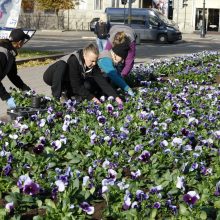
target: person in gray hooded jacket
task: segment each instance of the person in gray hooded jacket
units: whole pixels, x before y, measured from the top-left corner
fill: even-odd
[[[52,95],[59,100],[62,96],[62,92],[66,92],[67,99],[73,96],[83,99],[91,100],[99,104],[100,102],[99,98],[103,95],[113,96],[118,104],[122,104],[121,100],[118,96],[116,92],[101,72],[101,71],[97,64],[97,61],[99,54],[98,48],[93,44],[89,44],[89,45],[83,48],[68,55],[63,57],[50,66],[44,73],[43,78],[45,83],[51,86]]]

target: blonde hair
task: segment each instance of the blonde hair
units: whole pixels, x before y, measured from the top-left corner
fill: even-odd
[[[104,13],[100,15],[99,23],[100,22],[105,22],[106,24],[107,20],[107,15]]]
[[[99,51],[96,45],[92,43],[90,44],[89,44],[83,48],[83,53],[85,54],[89,52],[91,52],[96,55],[99,56]]]
[[[113,46],[124,43],[125,42],[127,42],[129,44],[130,43],[130,39],[129,38],[125,33],[124,31],[120,31],[122,32],[117,32],[114,37],[113,41],[112,45],[113,43]]]

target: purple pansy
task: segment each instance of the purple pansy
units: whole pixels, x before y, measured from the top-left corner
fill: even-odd
[[[131,175],[132,179],[136,179],[141,176],[141,172],[138,168],[138,170],[134,172],[132,170]]]
[[[23,185],[23,192],[26,194],[30,195],[34,195],[38,194],[40,190],[40,186],[36,183],[34,182],[30,179],[26,179]]]
[[[44,150],[44,145],[42,144],[36,144],[33,149],[33,152],[36,154],[41,154]]]
[[[131,204],[131,195],[129,191],[127,190],[126,189],[126,193],[124,197],[124,202],[122,208],[123,206],[123,210],[128,210],[130,208]]]
[[[8,176],[12,170],[12,168],[10,164],[7,164],[3,169],[5,177],[6,176]]]
[[[6,211],[10,213],[13,213],[14,211],[14,203],[12,202],[10,202],[6,204],[5,207]]]
[[[219,180],[216,184],[214,195],[216,196],[220,196],[220,182]]]
[[[151,155],[149,151],[146,150],[142,152],[142,154],[137,158],[140,160],[144,162],[148,162],[150,158]]]
[[[192,206],[196,203],[198,199],[200,199],[199,195],[194,191],[189,191],[188,193],[183,196],[183,198],[184,202],[190,206]]]
[[[89,215],[92,215],[93,214],[95,210],[93,206],[89,205],[89,203],[85,202],[84,202],[80,204],[80,208]]]
[[[153,208],[159,209],[161,206],[160,202],[156,202],[153,204]]]
[[[145,192],[141,190],[137,190],[136,193],[136,199],[140,202],[144,201],[142,200],[147,200],[149,197],[149,195],[145,193]]]

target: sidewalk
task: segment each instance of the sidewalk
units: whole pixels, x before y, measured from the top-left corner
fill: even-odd
[[[66,31],[58,30],[37,30],[35,34],[35,35],[40,36],[57,36],[76,37],[80,36],[83,38],[93,38],[97,36],[91,31],[82,31],[70,30],[72,31],[64,30]],[[200,32],[195,32],[193,33],[182,33],[183,40],[206,40],[215,39],[220,40],[220,32],[207,32],[207,33],[204,38],[201,38],[200,36]]]

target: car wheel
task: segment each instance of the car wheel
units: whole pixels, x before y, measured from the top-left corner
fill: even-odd
[[[163,34],[160,34],[157,39],[158,43],[167,43],[168,42],[167,35]]]

